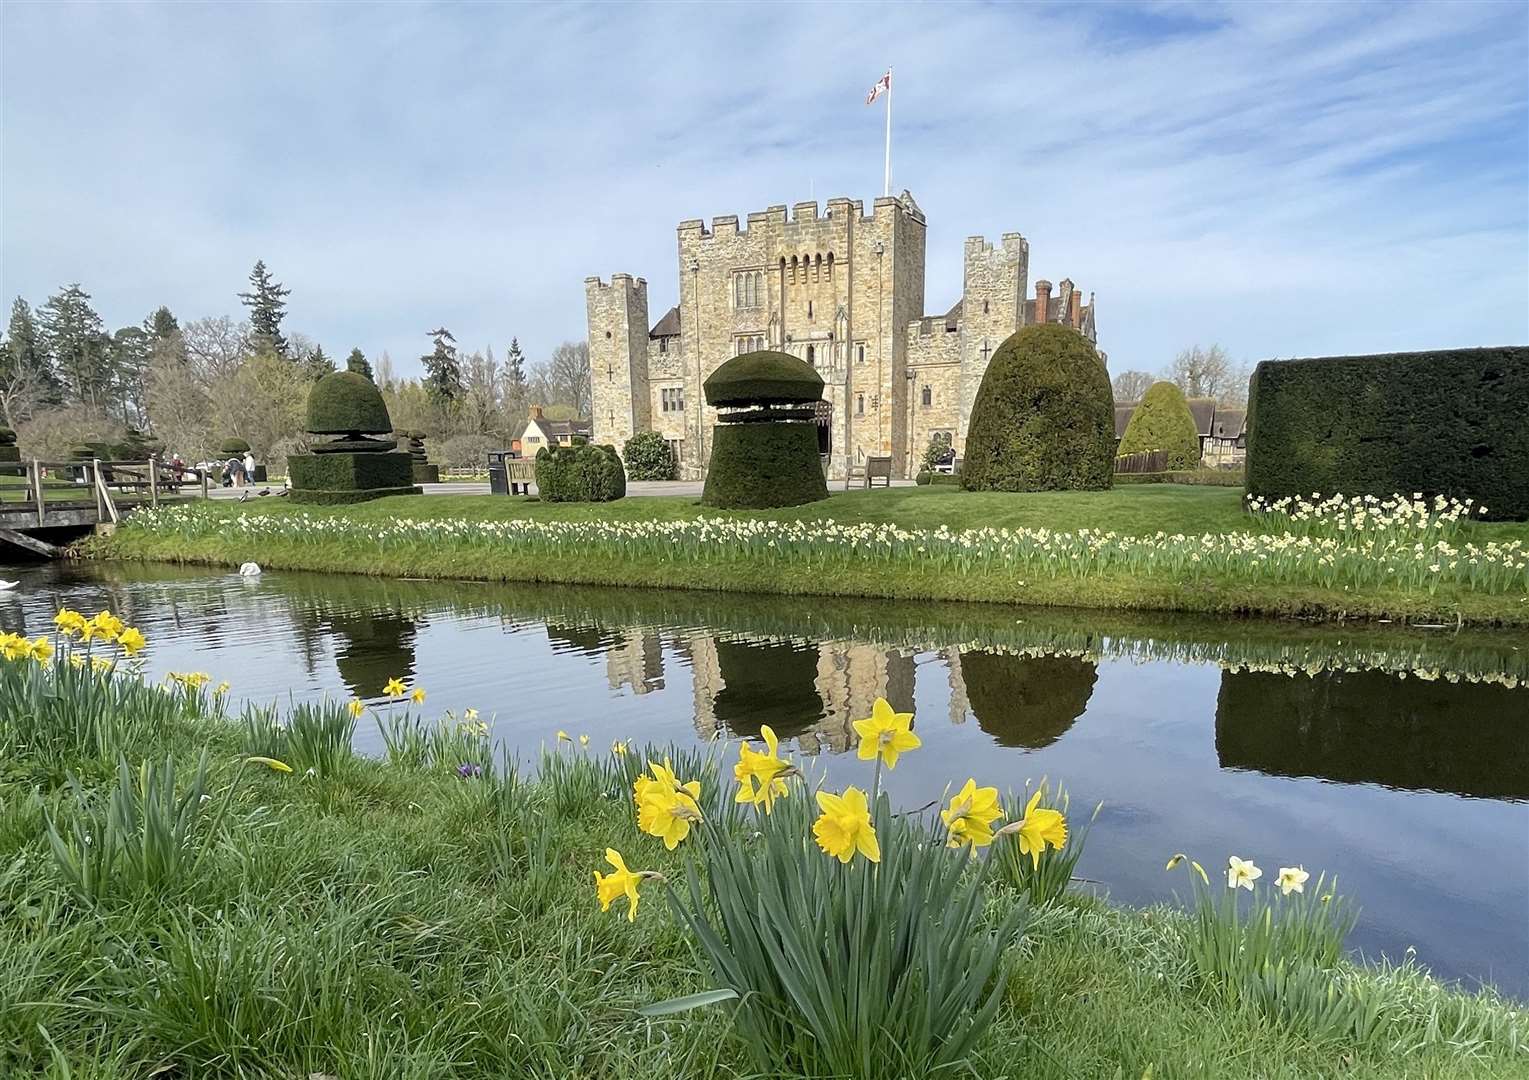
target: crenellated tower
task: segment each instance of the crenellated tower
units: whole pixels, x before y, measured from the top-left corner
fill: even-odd
[[[585,278],[589,337],[592,424],[595,442],[614,444],[619,451],[628,438],[651,427],[648,363],[649,327],[646,279],[620,273],[613,275],[608,286],[598,277]]]
[[[963,444],[974,401],[992,354],[1003,341],[1023,325],[1028,274],[1029,244],[1020,233],[1004,233],[998,245],[988,243],[982,236],[969,237],[965,244],[963,290],[961,313],[961,390],[957,437]]]

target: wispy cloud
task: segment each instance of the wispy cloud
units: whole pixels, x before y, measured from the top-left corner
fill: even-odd
[[[535,357],[584,332],[582,278],[623,269],[649,277],[656,316],[676,293],[675,223],[837,194],[869,199],[880,191],[881,113],[860,104],[867,85],[895,64],[894,186],[911,188],[929,216],[928,306],[942,311],[958,294],[962,236],[1018,229],[1032,240],[1032,275],[1073,279],[1098,294],[1102,342],[1116,366],[1160,367],[1183,344],[1219,339],[1240,358],[1529,341],[1529,17],[1521,5],[675,5],[8,5],[3,7],[3,290],[40,300],[64,281],[82,280],[114,326],[165,302],[185,317],[232,311],[250,263],[261,256],[293,290],[290,324],[340,353],[354,344],[407,362],[425,350],[424,330],[445,322],[469,348],[520,337]]]

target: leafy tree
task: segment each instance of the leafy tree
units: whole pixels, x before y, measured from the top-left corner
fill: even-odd
[[[424,383],[426,391],[432,402],[438,405],[449,405],[462,397],[464,390],[454,337],[447,328],[441,327],[429,333],[434,341],[434,350],[420,358],[426,372]]]
[[[508,418],[517,421],[524,417],[528,410],[530,387],[525,368],[525,358],[517,338],[512,338],[503,369],[503,405]]]
[[[346,361],[346,370],[362,375],[369,380],[374,380],[373,371],[370,363],[358,347],[353,347]]]
[[[928,445],[921,458],[920,467],[922,471],[932,471],[945,460],[952,446],[952,439],[949,432],[937,432],[932,435]]]
[[[41,310],[42,341],[56,368],[65,394],[69,399],[101,410],[111,398],[111,375],[110,342],[99,315],[90,304],[91,297],[76,282],[48,299]]]
[[[1129,370],[1120,373],[1113,379],[1113,390],[1114,398],[1117,403],[1140,402],[1147,390],[1157,379],[1150,373],[1137,370]]]
[[[153,312],[144,321],[143,328],[154,340],[165,340],[179,332],[180,327],[177,319],[167,307],[162,305]]]
[[[623,454],[628,480],[671,480],[675,478],[677,465],[672,447],[659,432],[639,432],[625,441]]]
[[[55,389],[53,374],[32,309],[23,298],[17,297],[13,303],[4,346],[0,350],[0,416],[5,426],[13,429],[37,407],[53,396]]]
[[[269,460],[272,448],[282,441],[293,438],[304,427],[310,382],[302,369],[271,352],[262,352],[243,363],[230,382],[227,392],[216,398],[212,429],[223,437],[236,436],[249,441],[258,460]]]
[[[262,260],[257,261],[249,277],[251,291],[238,294],[244,306],[250,309],[249,319],[253,335],[257,341],[279,356],[288,357],[288,344],[280,329],[285,313],[285,298],[292,292],[273,279]]]

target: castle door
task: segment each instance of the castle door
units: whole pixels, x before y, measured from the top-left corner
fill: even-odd
[[[831,433],[833,410],[831,403],[821,400],[815,404],[815,417],[817,428],[819,452],[821,456],[826,457],[831,454]]]

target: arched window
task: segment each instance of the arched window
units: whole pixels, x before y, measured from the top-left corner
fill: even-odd
[[[862,344],[857,347],[857,363],[863,364],[865,361],[865,346]]]
[[[797,256],[792,255],[790,266],[790,280],[792,284],[796,283],[798,260]]]
[[[821,279],[822,262],[822,254],[817,254],[814,260],[814,268],[813,279],[815,283]]]
[[[856,415],[864,415],[864,394],[856,394]]]
[[[984,299],[983,304],[983,314],[989,314],[989,301]]]
[[[827,258],[827,267],[828,279],[831,283],[833,279],[834,262],[835,258],[834,253],[830,251]]]
[[[932,387],[927,384],[922,387],[922,404],[926,409],[932,405]]]
[[[743,284],[742,275],[735,274],[733,279],[734,285],[733,307],[740,308],[744,306]]]
[[[807,306],[807,316],[810,321],[813,317],[813,301],[809,299]],[[804,276],[805,274],[805,268],[804,270]]]
[[[815,366],[815,347],[812,345],[808,345],[807,350],[807,362],[811,365]]]

